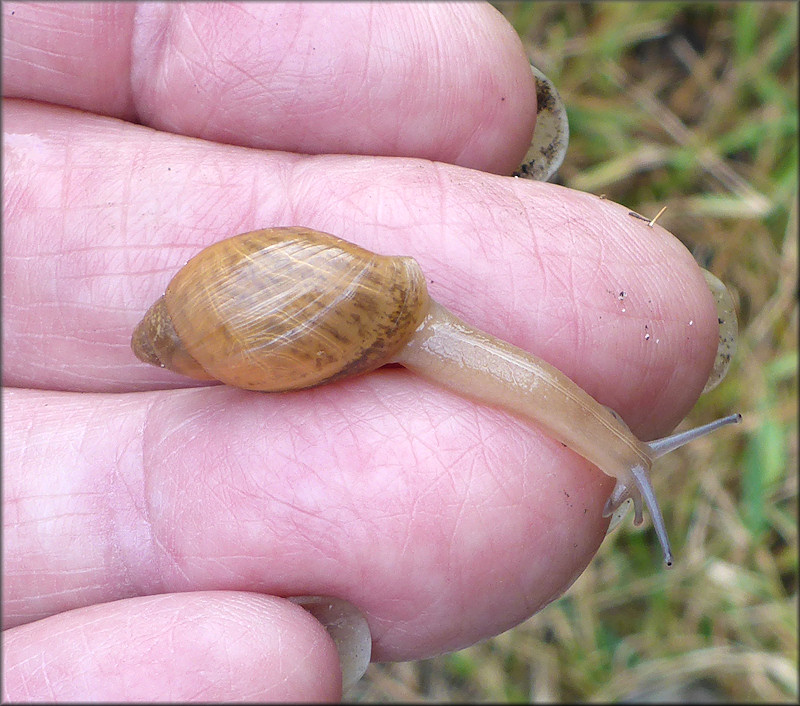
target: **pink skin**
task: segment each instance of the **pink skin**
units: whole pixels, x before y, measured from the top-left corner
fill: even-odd
[[[68,611],[6,631],[4,639],[4,697],[22,700],[52,693],[59,701],[86,701],[88,695],[101,693],[104,700],[155,702],[226,701],[234,694],[238,700],[326,702],[340,698],[339,661],[321,624],[301,608],[280,598],[230,591],[197,592],[134,598]],[[264,670],[274,671],[265,679]]]
[[[314,390],[275,396],[202,385],[139,363],[128,349],[131,330],[180,265],[203,246],[235,233],[272,225],[302,225],[337,234],[384,253],[414,255],[427,273],[431,294],[465,320],[554,362],[646,439],[670,432],[699,396],[716,350],[716,313],[701,273],[684,247],[658,226],[650,228],[616,204],[566,189],[493,175],[509,173],[526,151],[535,99],[525,56],[514,33],[489,6],[379,5],[18,5],[4,4],[4,446],[4,698],[336,699],[340,679],[334,646],[308,614],[275,595],[330,594],[355,603],[369,620],[375,660],[413,659],[468,645],[511,627],[562,594],[592,558],[608,525],[600,514],[614,481],[536,429],[498,410],[476,405],[396,368]],[[219,652],[232,632],[244,648]],[[311,157],[266,150],[351,154]],[[154,691],[145,682],[159,663]]]

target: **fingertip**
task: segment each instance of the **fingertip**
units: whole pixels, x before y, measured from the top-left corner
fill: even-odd
[[[73,610],[8,630],[4,635],[4,695],[7,700],[86,701],[240,701],[335,701],[341,699],[341,674],[336,647],[319,622],[282,599],[245,592],[209,591],[132,598]]]

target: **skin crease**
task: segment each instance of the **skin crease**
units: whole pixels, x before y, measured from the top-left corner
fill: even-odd
[[[531,131],[532,83],[520,43],[500,15],[487,6],[321,5],[4,5],[4,512],[4,698],[133,698],[151,668],[144,656],[168,664],[160,693],[182,699],[263,698],[282,684],[287,698],[328,699],[340,687],[335,651],[313,631],[305,613],[264,595],[332,594],[356,604],[370,622],[374,660],[413,659],[472,644],[517,623],[565,591],[591,559],[606,531],[600,510],[614,483],[572,452],[507,413],[469,403],[395,367],[313,391],[273,396],[195,384],[137,362],[128,348],[133,326],[185,260],[212,241],[262,226],[300,224],[339,235],[379,252],[413,255],[421,264],[433,296],[466,320],[558,364],[592,395],[621,414],[641,439],[665,434],[685,415],[701,391],[716,350],[715,311],[702,276],[683,246],[661,229],[629,217],[624,207],[560,187],[505,178],[522,156]],[[229,590],[253,619],[262,658],[228,657],[228,691],[195,693],[197,670],[212,669],[218,657],[210,650],[188,665],[162,637],[166,624],[179,634],[185,623],[218,619]],[[296,669],[291,654],[262,647],[278,629],[285,651],[314,642],[320,660]],[[100,668],[107,655],[125,655],[125,680]],[[307,157],[255,147],[308,152],[360,152],[387,157],[340,155]],[[65,630],[85,644],[81,662],[63,647]],[[160,624],[139,602],[160,593]],[[372,38],[329,46],[330,35]],[[275,45],[287,59],[257,61]],[[112,28],[131,41],[100,42]],[[306,113],[325,116],[310,127],[297,121]],[[314,51],[308,74],[297,70]],[[323,66],[337,67],[316,81]]]

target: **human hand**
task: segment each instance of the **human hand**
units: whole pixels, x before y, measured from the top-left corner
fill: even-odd
[[[139,364],[128,348],[132,328],[178,267],[203,246],[235,233],[275,225],[302,225],[332,233],[381,252],[415,256],[436,298],[467,320],[553,362],[646,439],[672,429],[700,394],[716,350],[716,312],[699,270],[683,247],[658,227],[649,228],[615,204],[559,187],[503,177],[522,159],[532,128],[535,98],[527,60],[514,32],[490,6],[387,5],[4,5],[4,511],[4,696],[8,699],[332,699],[340,694],[337,648],[317,623],[282,596],[331,595],[356,605],[368,621],[377,660],[415,659],[468,645],[513,626],[561,594],[589,562],[606,532],[600,510],[614,483],[585,460],[509,414],[465,401],[397,368],[312,390],[277,396],[206,386]],[[660,325],[660,346],[644,341],[643,321]]]

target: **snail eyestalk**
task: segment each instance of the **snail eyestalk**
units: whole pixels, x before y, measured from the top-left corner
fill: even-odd
[[[736,413],[684,432],[681,432],[661,439],[649,442],[647,444],[651,451],[652,458],[656,459],[684,445],[689,442],[706,435],[724,426],[741,423],[742,418],[742,414]]]
[[[661,545],[665,563],[668,567],[672,565],[672,554],[664,520],[656,499],[649,476],[649,467],[634,466],[627,477],[620,476],[614,489],[603,510],[603,516],[609,517],[630,497],[633,501],[635,512],[634,525],[642,524],[642,499],[646,503],[650,511],[654,529]],[[643,444],[648,449],[648,456],[651,462],[680,447],[727,425],[740,423],[742,415],[737,413],[689,430]]]

